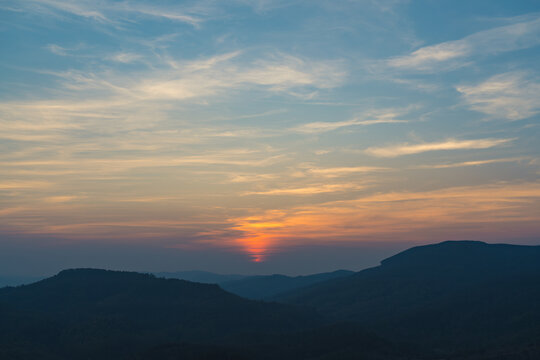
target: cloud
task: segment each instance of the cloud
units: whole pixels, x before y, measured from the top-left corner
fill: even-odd
[[[0,182],[0,190],[25,190],[48,187],[52,183],[41,181],[27,181],[13,180],[11,181],[6,181]]]
[[[148,101],[185,100],[218,95],[228,90],[260,89],[276,93],[282,93],[297,97],[312,97],[318,90],[334,88],[341,85],[345,79],[346,72],[338,61],[309,60],[282,54],[270,56],[266,59],[247,60],[240,50],[205,58],[187,61],[179,61],[169,60],[165,66],[154,66],[152,70],[128,76],[107,71],[99,73],[72,71],[51,74],[63,78],[65,87],[72,90],[100,91],[107,93],[109,103],[112,95],[127,101]],[[139,56],[131,54],[113,54],[112,59],[123,62],[133,61]]]
[[[54,203],[63,203],[75,201],[86,198],[86,196],[74,195],[60,195],[58,196],[52,196],[46,197],[43,199],[45,202]]]
[[[309,195],[313,195],[325,193],[339,192],[349,190],[358,190],[363,188],[363,186],[356,184],[324,184],[320,185],[308,186],[297,188],[279,188],[270,190],[246,192],[244,195],[303,195],[301,196]]]
[[[150,7],[138,4],[129,4],[125,3],[124,7],[119,9],[129,12],[133,12],[141,14],[159,18],[163,18],[176,21],[183,22],[190,24],[194,26],[198,26],[202,22],[201,18],[188,14],[177,11],[173,9],[167,8],[157,8],[154,4]]]
[[[431,72],[436,71],[450,70],[462,66],[466,63],[465,59],[476,55],[485,56],[505,52],[518,50],[533,47],[540,44],[540,18],[534,18],[533,20],[520,22],[475,33],[459,40],[449,41],[434,45],[423,47],[407,55],[395,57],[385,61],[387,66],[400,69]]]
[[[134,53],[124,52],[119,52],[110,57],[110,59],[116,62],[125,63],[131,63],[137,61],[142,58],[142,55]]]
[[[18,141],[41,143],[58,143],[77,140],[80,144],[87,144],[97,138],[103,151],[130,142],[133,149],[147,149],[182,143],[206,142],[210,139],[271,136],[277,132],[256,128],[244,128],[225,126],[204,126],[184,120],[181,127],[170,127],[171,111],[186,103],[204,104],[220,96],[228,97],[235,91],[260,91],[263,95],[278,94],[297,97],[303,94],[339,85],[343,79],[343,69],[334,62],[311,60],[282,55],[277,55],[263,60],[246,58],[241,50],[209,57],[186,61],[170,61],[166,64],[154,64],[151,69],[138,71],[128,74],[111,70],[96,72],[71,70],[46,74],[56,76],[63,87],[54,92],[59,99],[0,102],[0,138]],[[137,54],[125,53],[115,53],[116,60],[126,62],[135,59]],[[275,110],[245,116],[246,118],[267,116],[284,110]],[[96,135],[107,134],[105,138]]]
[[[249,153],[241,153],[235,154],[233,149],[229,149],[216,152],[207,152],[206,154],[171,157],[159,156],[155,155],[153,156],[130,158],[85,158],[83,162],[76,158],[72,158],[54,161],[47,160],[21,161],[14,160],[6,161],[0,161],[0,165],[11,168],[26,167],[32,167],[35,171],[41,167],[46,169],[45,172],[55,169],[69,169],[72,171],[82,171],[89,174],[96,173],[117,173],[142,168],[192,166],[220,165],[254,167],[262,167],[278,163],[284,159],[284,155],[266,156],[261,156],[260,152],[253,151]],[[0,189],[34,187],[38,185],[43,186],[44,183],[38,182],[8,182],[4,183],[0,183]]]
[[[390,170],[389,168],[380,167],[364,166],[358,166],[354,167],[344,167],[322,168],[309,168],[307,171],[312,174],[323,177],[332,178],[343,176],[356,173],[365,173],[378,172]]]
[[[388,60],[387,63],[390,67],[410,69],[421,70],[430,70],[442,62],[466,56],[470,53],[469,45],[462,41],[457,41],[453,42],[443,43],[418,49],[410,55],[398,57]]]
[[[319,133],[331,131],[341,128],[346,127],[357,125],[361,125],[360,122],[362,121],[355,119],[351,119],[351,120],[331,122],[314,122],[301,125],[292,129],[295,131],[305,133]]]
[[[518,120],[530,117],[540,112],[540,82],[536,77],[529,73],[523,72],[510,72],[496,75],[481,83],[476,85],[460,86],[456,88],[473,110],[479,111],[497,118],[501,117],[510,120]]]
[[[310,244],[326,244],[332,238],[332,244],[368,241],[433,241],[433,239],[482,239],[491,241],[533,236],[537,235],[539,219],[540,184],[534,183],[524,183],[518,184],[497,183],[478,186],[452,187],[429,191],[409,192],[386,192],[345,200],[255,212],[249,215],[230,219],[232,229],[243,234],[231,240],[248,253],[267,254],[273,249]]]
[[[67,56],[68,54],[68,49],[65,48],[55,44],[48,44],[46,47],[48,50],[57,55],[63,56]]]
[[[104,22],[109,22],[110,20],[104,15],[102,11],[98,11],[96,5],[92,6],[91,3],[87,3],[84,1],[73,1],[51,0],[30,0],[28,8],[30,10],[40,10],[36,8],[32,9],[34,7],[31,5],[44,5],[50,8],[82,17],[88,18],[92,18],[99,21]]]
[[[251,7],[257,12],[266,12],[266,11],[278,9],[289,6],[298,2],[297,0],[235,0],[235,2]]]
[[[418,166],[415,168],[422,169],[439,169],[452,168],[461,167],[478,166],[490,164],[509,162],[519,162],[525,158],[502,158],[500,159],[480,160],[446,164],[424,165]]]
[[[344,127],[357,126],[366,126],[380,124],[405,123],[410,122],[407,120],[399,119],[399,117],[405,116],[412,110],[419,107],[415,105],[412,105],[405,108],[397,109],[389,108],[391,109],[380,109],[367,111],[364,113],[350,120],[330,122],[315,122],[303,124],[292,129],[294,131],[304,133],[321,133],[336,130]]]
[[[154,5],[150,7],[139,2],[124,2],[102,1],[97,0],[93,1],[85,0],[72,1],[66,0],[31,0],[24,4],[19,4],[19,6],[24,6],[24,9],[29,12],[43,12],[45,7],[49,10],[62,12],[81,17],[95,20],[99,22],[112,24],[124,21],[134,21],[133,17],[128,19],[129,14],[136,14],[145,16],[166,19],[186,23],[197,27],[202,21],[202,19],[186,10],[182,10],[175,6],[166,7]]]
[[[367,154],[379,157],[395,157],[432,151],[451,150],[484,149],[490,148],[511,142],[516,139],[491,139],[464,140],[449,139],[441,142],[436,142],[416,144],[405,144],[382,147],[371,147],[364,150]]]
[[[266,181],[275,180],[278,176],[275,174],[231,174],[229,173],[230,182],[235,183],[252,183],[262,181]]]

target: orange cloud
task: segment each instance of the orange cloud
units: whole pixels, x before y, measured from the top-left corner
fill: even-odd
[[[240,249],[254,261],[263,261],[273,253],[281,251],[291,246],[372,241],[434,241],[451,239],[504,240],[537,236],[540,232],[540,183],[496,183],[492,185],[457,187],[427,191],[412,192],[408,191],[372,193],[345,200],[318,202],[273,209],[264,208],[254,209],[248,205],[222,206],[201,205],[182,212],[184,204],[178,197],[146,197],[127,202],[121,197],[107,202],[108,207],[88,201],[58,195],[38,202],[32,201],[10,206],[0,211],[0,222],[2,232],[51,236],[63,239],[77,240],[104,239],[119,241],[140,242],[152,241],[158,246],[204,247],[208,246]],[[276,193],[268,196],[302,196],[304,191],[289,193]]]
[[[461,238],[494,240],[503,237],[509,238],[532,236],[540,231],[540,184],[528,183],[524,184],[497,184],[481,187],[459,187],[423,192],[394,192],[377,194],[344,201],[336,201],[313,205],[294,207],[289,209],[261,211],[259,215],[230,219],[236,224],[231,228],[243,234],[235,241],[248,253],[257,253],[262,259],[267,252],[294,245],[335,242],[351,242],[381,240],[406,240],[429,241]]]

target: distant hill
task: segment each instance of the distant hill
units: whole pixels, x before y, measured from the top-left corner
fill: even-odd
[[[362,271],[350,276],[329,281],[291,292],[280,297],[280,301],[313,308],[337,321],[342,320],[354,321],[391,338],[427,344],[445,351],[475,349],[520,349],[526,352],[529,347],[540,354],[540,246],[494,245],[472,241],[450,241],[437,244],[412,248],[382,261],[380,266]]]
[[[88,269],[65,270],[55,276],[30,285],[0,289],[0,358],[73,359],[81,358],[100,359],[117,359],[155,345],[173,342],[214,343],[232,341],[257,334],[299,331],[322,323],[314,313],[280,304],[250,301],[224,291],[217,286],[170,279],[161,279],[145,274]]]
[[[257,275],[253,276],[233,274],[219,274],[203,271],[160,272],[153,274],[158,277],[165,278],[180,279],[195,282],[211,284],[217,284],[222,288],[227,291],[245,298],[258,300],[271,299],[283,293],[328,280],[348,276],[355,273],[347,270],[336,270],[338,271],[302,276],[295,276],[295,277],[277,274],[271,275]]]
[[[219,286],[228,291],[243,297],[251,299],[267,299],[272,298],[280,294],[291,291],[295,289],[300,289],[313,284],[333,279],[349,276],[355,272],[344,270],[337,270],[337,271],[304,276],[300,276],[292,277],[278,274],[263,276],[250,276],[242,279],[220,283]]]
[[[166,272],[153,273],[158,277],[163,278],[178,279],[190,281],[195,282],[211,284],[219,284],[231,281],[241,280],[249,276],[245,275],[231,274],[218,274],[210,272],[193,270],[193,271]]]

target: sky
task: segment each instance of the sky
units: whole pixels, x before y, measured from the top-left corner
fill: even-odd
[[[540,245],[540,3],[536,1],[275,0],[121,1],[89,0],[3,0],[0,9],[0,274],[41,274],[81,266],[160,271],[199,269],[227,273],[304,273],[375,265],[385,256],[415,245],[460,239]]]

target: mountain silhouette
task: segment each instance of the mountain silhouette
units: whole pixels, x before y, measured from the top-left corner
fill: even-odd
[[[311,284],[296,282],[293,290],[273,297],[282,303],[249,300],[228,292],[215,285],[160,278],[148,274],[90,269],[65,270],[50,278],[28,285],[0,288],[0,359],[128,359],[139,360],[162,359],[301,359],[432,360],[441,359],[464,360],[531,360],[540,358],[540,246],[495,245],[471,241],[452,241],[412,248],[382,261],[380,266],[349,275],[341,272],[302,277],[318,281]],[[295,278],[268,275],[245,287],[250,291],[263,288],[266,281],[269,294]]]
[[[250,276],[246,275],[232,274],[220,274],[204,271],[194,270],[189,271],[167,272],[160,272],[154,273],[157,277],[186,280],[188,281],[195,282],[211,284],[219,284],[232,281],[240,280]]]
[[[219,274],[203,271],[158,272],[153,274],[158,277],[179,279],[202,283],[217,284],[225,290],[248,299],[256,299],[260,300],[273,298],[283,293],[287,292],[331,279],[352,275],[354,272],[346,270],[338,270],[333,272],[322,273],[303,276],[288,276],[279,274],[267,275],[249,275],[227,274]]]
[[[28,358],[125,358],[125,348],[135,352],[154,345],[170,342],[217,343],[242,338],[247,334],[288,332],[300,330],[320,324],[319,318],[313,313],[282,304],[250,301],[224,291],[217,286],[172,279],[159,279],[147,274],[89,269],[64,270],[55,276],[30,285],[0,289],[0,350],[0,358],[10,358],[7,354],[13,355],[33,351]]]
[[[323,273],[304,276],[298,276],[294,277],[276,274],[272,275],[250,276],[242,279],[219,283],[220,287],[228,291],[243,297],[251,299],[268,299],[279,295],[279,294],[302,288],[310,285],[332,279],[344,277],[354,274],[354,272],[345,270],[338,270],[333,272]]]
[[[449,241],[443,243],[412,248],[382,261],[380,266],[364,270],[350,276],[317,284],[282,295],[279,301],[313,308],[337,321],[353,321],[390,338],[426,344],[446,351],[480,349],[526,349],[532,348],[538,351],[540,335],[540,246],[496,245],[473,241]]]

